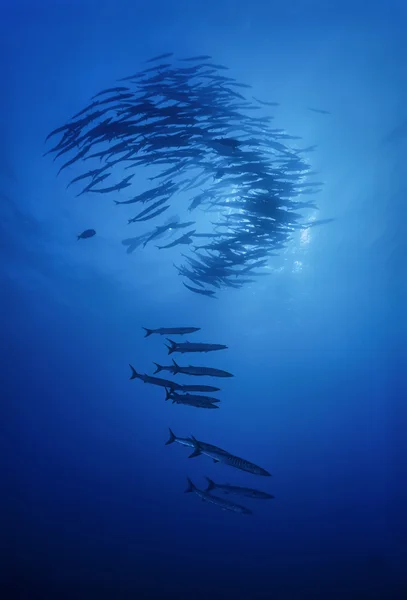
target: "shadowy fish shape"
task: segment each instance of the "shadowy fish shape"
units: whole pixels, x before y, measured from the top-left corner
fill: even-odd
[[[185,392],[205,392],[209,393],[213,392],[220,391],[221,388],[216,387],[207,385],[182,385],[182,391]]]
[[[240,514],[252,514],[251,510],[245,507],[219,497],[211,495],[205,491],[201,490],[194,485],[190,478],[187,478],[188,486],[184,493],[194,492],[202,500],[211,503],[223,509],[221,510],[234,512]]]
[[[166,400],[171,400],[180,401],[180,402],[184,399],[194,402],[218,403],[221,401],[218,399],[213,397],[202,395],[198,395],[186,393],[179,394],[172,390],[169,393],[166,388]]]
[[[192,406],[197,408],[210,409],[217,409],[220,407],[215,404],[220,400],[204,396],[195,395],[187,394],[180,394],[170,393],[166,388],[166,400],[171,399],[173,403],[182,404]]]
[[[145,338],[153,334],[166,335],[183,335],[196,332],[202,328],[192,327],[165,328],[150,329],[143,327],[146,332]]]
[[[176,342],[168,338],[165,339],[170,342],[171,346],[165,344],[168,349],[168,354],[175,352],[183,353],[194,352],[207,352],[225,349],[229,348],[225,345],[217,344],[182,342]]]
[[[154,377],[144,374],[140,374],[136,371],[132,365],[129,365],[132,371],[132,376],[131,374],[130,380],[137,378],[141,380],[145,383],[148,383],[173,390],[181,390],[182,386],[172,381]]]
[[[308,106],[308,110],[312,111],[313,112],[326,115],[330,115],[332,113],[326,110],[320,109],[309,107]]]
[[[226,371],[214,368],[197,366],[193,366],[189,365],[184,367],[177,364],[173,358],[173,366],[171,372],[176,375],[177,373],[194,376],[200,376],[223,377],[233,377],[233,375]],[[166,370],[170,370],[170,367],[163,367],[160,369]]]
[[[96,231],[93,229],[88,229],[86,230],[77,236],[77,240],[82,239],[84,239],[92,237],[95,235],[96,235]]]
[[[273,499],[274,496],[265,492],[256,489],[238,486],[227,484],[220,484],[216,483],[208,477],[206,477],[208,484],[207,489],[204,491],[209,492],[216,489],[222,491],[226,494],[232,494],[258,499]]]

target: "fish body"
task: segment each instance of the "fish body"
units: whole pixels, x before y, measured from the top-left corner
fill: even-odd
[[[187,477],[188,486],[184,493],[189,493],[194,492],[202,500],[215,505],[219,507],[223,510],[233,512],[240,514],[252,514],[251,510],[243,506],[234,503],[230,501],[213,495],[196,487],[191,480]]]
[[[194,376],[200,376],[223,377],[233,377],[233,375],[226,371],[214,368],[188,365],[190,366],[179,366],[173,359],[173,365],[171,368],[171,372],[176,375],[177,373]],[[165,367],[165,370],[170,370],[170,367]]]
[[[190,290],[191,291],[195,293],[209,297],[215,298],[215,291],[211,290],[195,288],[195,287],[190,286],[184,282],[182,282],[184,286]]]
[[[202,400],[197,396],[187,394],[181,395],[171,396],[172,403],[181,404],[191,406],[198,408],[209,409],[217,409],[220,407],[215,403],[219,401],[216,399],[212,399],[212,403],[209,399]]]
[[[182,391],[185,392],[206,392],[208,393],[213,392],[220,391],[220,388],[212,386],[206,385],[190,385],[186,384],[188,385],[182,385]]]
[[[77,240],[82,239],[86,239],[94,236],[95,234],[96,236],[96,231],[93,229],[89,229],[87,230],[86,230],[77,236]]]
[[[186,342],[179,343],[167,338],[171,345],[171,346],[165,345],[168,349],[168,354],[175,352],[183,353],[194,352],[207,352],[220,350],[229,348],[226,345],[218,344],[196,343]]]
[[[194,394],[185,393],[179,394],[172,390],[170,392],[166,391],[166,400],[170,399],[176,402],[178,401],[181,403],[184,401],[190,402],[205,403],[219,403],[220,401],[219,399],[209,396]]]
[[[193,333],[200,330],[202,328],[192,327],[186,327],[164,328],[166,327],[155,329],[142,328],[146,331],[145,337],[148,337],[153,334],[164,335],[183,335]]]
[[[273,499],[274,496],[260,490],[240,486],[236,486],[228,484],[220,484],[216,483],[210,478],[206,477],[208,484],[207,489],[204,491],[209,492],[216,489],[221,491],[227,494],[231,494],[243,496],[256,499]]]
[[[136,371],[132,365],[129,365],[132,371],[130,379],[134,379],[138,378],[145,383],[148,383],[173,390],[181,390],[182,386],[172,381],[147,375],[145,374],[140,374]]]
[[[211,458],[216,462],[220,462],[229,466],[257,475],[266,476],[270,476],[269,472],[255,464],[242,458],[233,455],[217,447],[211,447],[207,444],[200,442],[191,435],[191,439],[195,442],[194,451],[189,457],[192,458],[203,454]]]

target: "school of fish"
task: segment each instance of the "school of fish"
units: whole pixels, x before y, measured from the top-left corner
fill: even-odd
[[[165,400],[172,400],[172,404],[188,406],[203,409],[218,409],[220,400],[212,396],[194,393],[199,392],[213,393],[221,390],[217,387],[195,384],[191,385],[177,383],[171,380],[139,373],[130,363],[131,374],[130,379],[138,379],[143,382],[165,388]],[[166,445],[177,443],[192,450],[189,458],[205,456],[211,459],[215,463],[226,465],[253,475],[270,476],[268,471],[252,462],[237,456],[217,446],[197,439],[191,435],[185,438],[177,437],[170,428]],[[199,489],[187,476],[188,485],[185,493],[194,492],[200,499],[217,506],[223,510],[243,514],[252,514],[252,510],[223,497],[212,493],[214,489],[220,493],[241,496],[253,499],[271,499],[275,497],[266,492],[253,488],[231,485],[227,483],[216,483],[211,479],[207,477],[208,484],[206,490]],[[181,374],[195,376],[230,378],[232,374],[226,371],[210,367],[193,365],[183,366],[173,360],[171,365],[164,366],[156,363],[156,372],[167,371],[173,375]],[[228,349],[226,345],[203,342],[180,342],[167,338],[171,345],[166,345],[170,353],[186,354],[191,353],[205,353]],[[154,334],[164,336],[181,336],[201,331],[196,327],[179,327],[163,328],[155,329],[145,329],[145,338]]]
[[[222,287],[239,288],[270,272],[267,268],[269,258],[283,249],[297,230],[331,221],[329,219],[307,222],[301,214],[302,209],[316,209],[317,205],[303,197],[321,190],[322,182],[312,181],[310,166],[303,156],[316,147],[298,148],[298,137],[272,126],[273,116],[263,112],[279,105],[252,96],[250,100],[242,93],[252,87],[226,75],[227,67],[213,63],[210,56],[198,56],[175,61],[171,52],[149,59],[146,68],[119,80],[119,84],[96,93],[88,105],[73,116],[70,121],[49,133],[46,142],[59,135],[59,140],[46,154],[54,153],[56,159],[69,154],[70,158],[63,163],[58,172],[81,165],[92,165],[71,179],[67,186],[82,184],[76,195],[90,194],[109,195],[130,226],[157,223],[154,228],[121,240],[128,253],[166,236],[170,242],[156,245],[159,250],[184,247],[179,264],[173,263],[185,287],[193,293],[213,298]],[[178,215],[156,223],[171,208],[186,215],[200,211],[200,217],[179,219]],[[92,237],[96,232],[91,228],[77,238]],[[315,112],[330,114],[320,109],[308,108]],[[137,182],[137,195],[131,188]]]

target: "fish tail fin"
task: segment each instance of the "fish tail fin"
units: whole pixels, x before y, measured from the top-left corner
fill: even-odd
[[[170,341],[171,346],[169,346],[166,344],[165,344],[169,351],[168,354],[170,354],[175,351],[176,343],[174,341],[168,338],[166,338],[169,343]]]
[[[79,235],[81,234],[77,235],[77,240],[81,239],[81,235]]]
[[[137,372],[131,364],[129,364],[130,368],[131,368],[132,372],[130,379],[131,380],[139,377],[138,373]]]
[[[165,388],[166,396],[165,400],[167,401],[167,400],[171,399],[171,390],[167,389],[168,388]]]
[[[207,477],[206,478],[208,482],[208,485],[206,490],[204,491],[210,491],[214,489],[216,487],[214,481]]]
[[[168,445],[174,443],[176,441],[176,437],[170,427],[169,430],[169,438],[165,444],[166,445]]]
[[[114,203],[117,205],[121,204],[121,202],[116,200],[114,200]]]
[[[173,358],[172,360],[173,364],[175,368],[174,373],[175,374],[179,372],[179,366]]]
[[[190,493],[194,491],[195,490],[195,486],[188,476],[187,479],[188,486],[185,491],[184,493]]]
[[[153,332],[153,330],[143,327],[142,327],[145,331],[146,333],[144,337],[145,337],[145,338],[150,336]]]
[[[157,363],[154,362],[153,365],[154,363],[156,367],[156,371],[155,369],[154,374],[156,374],[163,370],[163,367]]]

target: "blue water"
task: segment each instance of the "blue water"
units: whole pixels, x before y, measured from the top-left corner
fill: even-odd
[[[117,2],[2,0],[0,7],[1,81],[0,165],[1,355],[1,537],[0,596],[1,600],[170,598],[274,600],[393,600],[407,598],[407,576],[406,295],[406,258],[407,44],[407,3],[236,0]],[[326,185],[317,197],[319,218],[335,218],[334,222],[297,237],[273,263],[274,273],[243,289],[221,291],[216,301],[188,293],[171,265],[175,255],[150,248],[127,255],[120,241],[127,235],[122,216],[105,197],[74,197],[68,174],[56,178],[57,167],[49,156],[43,158],[45,135],[80,110],[96,92],[139,68],[145,59],[169,50],[181,55],[207,54],[229,66],[233,77],[252,85],[256,96],[282,103],[275,113],[275,125],[304,138],[304,146],[319,144],[309,160]],[[163,391],[130,379],[129,361],[141,372],[153,373],[152,361],[166,363],[166,350],[159,336],[143,337],[142,327],[200,326],[199,340],[228,344],[229,350],[205,358],[205,364],[232,371],[236,377],[221,383],[222,410],[206,411],[165,403]],[[272,501],[246,501],[255,512],[250,516],[227,513],[184,492],[187,475],[203,488],[206,475],[219,482],[258,487],[276,496]],[[257,478],[201,457],[188,460],[189,450],[176,444],[165,446],[170,426],[180,437],[194,436],[257,463],[272,473],[272,478]],[[89,227],[97,229],[96,238],[76,242],[76,235]],[[330,116],[309,112],[307,105],[327,109]]]

